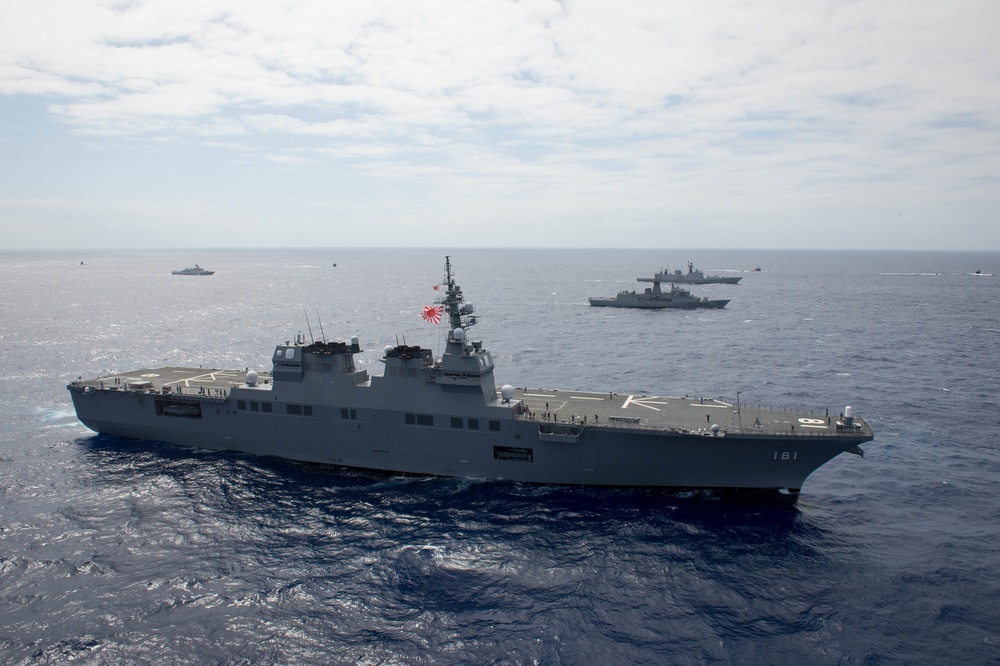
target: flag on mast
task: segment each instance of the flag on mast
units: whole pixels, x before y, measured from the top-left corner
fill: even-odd
[[[421,315],[425,320],[435,324],[439,324],[441,320],[444,307],[441,305],[429,305],[424,308]]]

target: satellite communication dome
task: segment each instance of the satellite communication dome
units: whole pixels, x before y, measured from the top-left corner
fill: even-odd
[[[460,328],[456,328],[453,332],[453,336],[456,341],[461,342],[465,339],[465,333],[464,329]]]
[[[391,350],[392,352],[393,347],[390,345],[386,345],[384,349],[384,354],[386,357]]]
[[[248,371],[246,377],[246,381],[247,385],[252,386],[256,385],[258,381],[259,377],[257,371]]]
[[[501,387],[501,395],[504,401],[510,401],[514,396],[514,389],[510,384],[506,384]]]

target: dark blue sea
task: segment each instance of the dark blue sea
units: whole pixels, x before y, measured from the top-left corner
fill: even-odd
[[[1000,655],[1000,254],[936,252],[314,249],[0,253],[0,664],[999,664]],[[378,375],[382,348],[399,340],[441,350],[443,330],[419,318],[441,280],[446,253],[481,321],[470,333],[494,353],[499,382],[522,386],[733,397],[752,403],[840,409],[849,404],[877,430],[864,458],[843,454],[807,479],[799,496],[728,496],[708,492],[550,487],[463,479],[427,479],[319,469],[291,462],[95,436],[76,420],[65,384],[78,377],[170,364],[267,370],[274,344],[303,335],[361,339],[360,362]],[[740,285],[694,287],[695,294],[732,298],[725,310],[651,312],[590,308],[586,298],[639,287],[634,278],[691,262],[708,272],[745,276]],[[179,277],[169,272],[196,263],[216,271],[212,277]]]

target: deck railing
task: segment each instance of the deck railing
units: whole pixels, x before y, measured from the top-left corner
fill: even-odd
[[[579,419],[572,421],[540,418],[524,413],[514,413],[514,419],[542,424],[549,423],[570,426],[583,426],[587,428],[668,432],[699,435],[710,437],[714,435],[709,428],[688,429],[679,427],[665,427],[644,423],[641,419],[611,417],[611,421],[583,421]],[[838,428],[833,424],[827,429],[815,429],[800,427],[793,430],[762,427],[756,429],[744,427],[740,429],[737,424],[731,429],[721,428],[718,436],[729,434],[738,434],[745,437],[768,437],[779,436],[810,437],[843,437],[853,435],[873,435],[872,427],[861,417],[853,416],[854,428]],[[789,413],[820,416],[825,413],[797,410]]]

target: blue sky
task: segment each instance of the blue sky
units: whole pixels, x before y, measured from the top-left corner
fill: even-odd
[[[302,246],[806,248],[941,249],[1000,250],[1000,5],[992,1],[663,2],[607,1],[341,2],[302,0],[35,0],[30,3],[0,0],[0,249]]]

